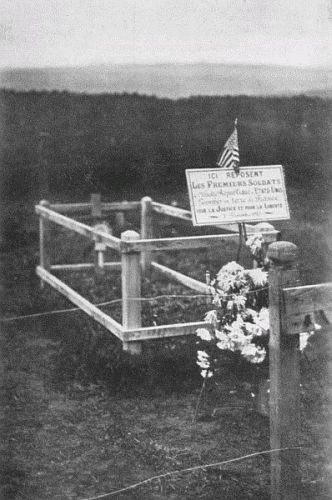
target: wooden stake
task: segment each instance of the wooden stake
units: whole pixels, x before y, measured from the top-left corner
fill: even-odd
[[[101,222],[102,215],[101,194],[99,193],[95,193],[91,195],[90,201],[91,205],[92,224],[95,226]],[[100,241],[97,236],[95,243],[94,252],[94,264],[96,276],[98,276],[103,273],[104,255],[104,251],[100,251]]]
[[[102,214],[101,195],[100,193],[93,193],[95,194],[91,194],[91,215],[93,219],[93,224],[96,224],[101,221]]]
[[[39,236],[40,258],[40,266],[48,271],[50,270],[50,252],[49,254],[50,248],[50,224],[48,220],[40,216],[39,219]],[[41,200],[40,205],[46,208],[49,208],[50,204],[48,200]],[[44,287],[44,283],[41,279],[40,284],[41,289],[45,288]]]
[[[125,229],[126,222],[125,215],[124,211],[118,211],[115,213],[115,217],[114,222],[118,232],[122,233]],[[129,203],[125,200],[119,205],[124,205],[127,203]],[[137,203],[139,207],[140,202],[137,202]]]
[[[282,299],[282,287],[294,285],[298,280],[298,272],[296,267],[297,247],[291,243],[281,241],[273,243],[269,246],[267,256],[271,264],[269,275],[269,303],[270,325],[270,341],[269,345],[270,365],[270,441],[271,449],[284,449],[286,450],[271,453],[271,500],[300,500],[301,494],[300,459],[299,444],[300,402],[299,335],[287,335],[284,318],[284,307]]]
[[[124,329],[131,329],[141,327],[141,304],[140,300],[130,300],[133,299],[139,299],[141,296],[141,277],[140,254],[139,252],[122,252],[122,323]],[[132,354],[140,354],[142,349],[141,342],[123,342],[123,349],[126,350]],[[121,241],[130,241],[137,240],[141,237],[137,232],[129,230],[121,234]]]
[[[152,215],[153,217],[152,200],[150,197],[144,197],[141,201],[141,239],[149,239],[153,238],[153,222]],[[147,251],[141,251],[141,261],[142,271],[145,276],[149,276],[151,272],[151,252]]]

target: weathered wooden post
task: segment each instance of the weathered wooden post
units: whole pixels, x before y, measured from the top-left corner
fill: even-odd
[[[141,296],[141,276],[140,253],[135,251],[122,250],[121,256],[122,264],[122,323],[124,328],[127,329],[141,327],[141,301],[139,300]],[[123,342],[123,349],[126,350],[132,354],[140,354],[142,349],[141,342]],[[136,241],[140,239],[140,236],[136,231],[128,230],[121,234],[121,240],[127,242]]]
[[[271,454],[271,500],[299,500],[301,496],[300,457],[299,447],[300,397],[299,335],[287,335],[285,328],[282,288],[294,285],[298,282],[297,257],[297,248],[294,244],[283,241],[271,243],[268,249],[267,256],[271,264],[269,275],[269,303],[270,325],[269,358],[270,368],[270,443],[271,449],[282,449]]]
[[[92,223],[97,230],[100,224],[102,219],[102,215],[101,194],[99,193],[93,193],[90,200],[91,206],[91,211]],[[97,275],[104,273],[104,253],[107,247],[102,243],[100,242],[98,237],[95,238],[94,255],[94,261],[95,271]]]
[[[50,226],[50,222],[40,214],[39,219],[39,240],[40,262],[40,266],[48,271],[50,270]],[[50,207],[49,201],[45,200],[41,200],[40,205],[46,208]],[[41,288],[44,288],[44,282],[42,279],[40,283]]]
[[[95,224],[101,221],[102,215],[101,194],[99,193],[92,193],[91,196],[90,200],[91,206],[91,215],[93,220],[93,224]]]
[[[120,211],[115,213],[115,217],[114,222],[115,228],[117,228],[117,231],[121,233],[121,232],[125,231],[126,220],[124,211]],[[123,203],[126,203],[126,200],[124,200]]]
[[[149,239],[153,237],[153,218],[152,199],[146,196],[141,199],[141,239]],[[143,275],[149,276],[151,272],[151,251],[141,251],[141,263]]]

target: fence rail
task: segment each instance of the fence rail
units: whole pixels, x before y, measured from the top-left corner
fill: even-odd
[[[332,283],[322,284],[283,289],[283,299],[285,310],[286,329],[288,334],[295,334],[300,333],[306,330],[312,330],[314,323],[324,322],[321,326],[325,326],[326,321],[332,324]]]
[[[156,262],[151,263],[153,269],[163,275],[169,277],[167,278],[173,279],[187,287],[198,292],[205,294],[211,294],[212,288],[204,283],[197,280],[181,273],[166,266],[160,264]]]
[[[152,202],[152,209],[157,213],[189,222],[192,222],[192,216],[190,211],[177,207],[167,205],[155,202]],[[262,233],[267,244],[276,240],[279,234],[279,231],[274,230],[273,226],[267,223],[261,223],[254,225],[246,223],[246,228],[247,234],[254,234],[258,232],[258,231]],[[238,235],[239,231],[238,224],[230,223],[231,224],[219,225],[221,224],[209,226],[220,230],[227,231]]]
[[[103,232],[97,230],[92,227],[65,216],[50,209],[46,207],[38,204],[35,208],[37,214],[48,221],[53,222],[59,225],[88,238],[91,240],[95,240],[97,239],[108,247],[120,251],[120,239],[113,236],[107,233]]]
[[[67,204],[51,204],[50,209],[61,213],[73,214],[78,213],[84,213],[89,214],[93,205],[92,203],[69,203]],[[110,212],[136,210],[140,208],[140,202],[133,201],[135,202],[121,202],[101,203],[101,208],[102,212],[106,213]]]
[[[120,324],[93,304],[49,272],[40,266],[38,266],[36,271],[38,276],[62,294],[86,313],[102,325],[109,331],[122,340],[124,330],[121,324]]]

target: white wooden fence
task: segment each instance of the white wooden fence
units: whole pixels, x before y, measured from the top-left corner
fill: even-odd
[[[101,203],[100,195],[92,195],[90,203],[66,204],[52,204],[43,200],[35,208],[40,220],[40,264],[37,268],[37,273],[40,278],[61,293],[90,316],[100,323],[123,342],[124,349],[136,355],[141,352],[141,342],[145,340],[194,334],[198,327],[206,326],[205,321],[143,327],[141,321],[141,302],[137,299],[141,298],[141,283],[142,275],[148,275],[153,271],[172,279],[199,293],[210,293],[210,288],[206,284],[153,261],[153,252],[219,247],[223,241],[239,241],[238,227],[236,224],[214,227],[230,232],[210,235],[166,238],[153,238],[153,222],[157,213],[182,220],[191,221],[191,213],[187,210],[151,201],[150,197],[145,197],[139,202],[125,202]],[[75,291],[54,275],[51,271],[66,270],[83,270],[92,267],[106,269],[121,270],[122,278],[122,325],[116,321]],[[107,247],[120,253],[122,262],[104,262],[104,258],[96,258],[94,263],[64,264],[53,265],[50,261],[50,223],[58,224],[95,242],[96,254],[102,254]],[[141,211],[141,235],[134,231],[126,231],[118,238],[91,225],[84,224],[67,215],[90,214],[95,223],[111,212],[115,212],[120,220],[128,210]],[[279,234],[271,225],[263,223],[254,225],[247,225],[247,234],[258,232],[262,233],[267,244],[277,239]]]

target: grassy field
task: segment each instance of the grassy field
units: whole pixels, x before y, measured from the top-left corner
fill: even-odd
[[[202,383],[195,362],[195,338],[164,343],[152,342],[146,345],[143,356],[137,359],[123,353],[118,342],[82,313],[72,312],[1,323],[1,400],[2,404],[1,479],[0,497],[6,499],[84,499],[126,487],[153,476],[239,457],[269,448],[268,420],[255,412],[255,375],[236,372],[232,366],[226,366],[221,378],[209,385],[200,404],[196,420],[193,419]],[[31,203],[4,207],[3,214],[9,222],[4,228],[1,252],[2,278],[1,309],[4,318],[71,307],[69,303],[47,286],[41,293],[34,269],[38,259],[37,223]],[[114,498],[153,499],[267,499],[269,495],[269,455],[262,455],[220,467],[208,467],[155,480],[114,496]],[[314,340],[302,362],[302,499],[329,499],[326,464],[329,414],[326,390],[328,355],[324,342]],[[297,243],[300,251],[300,268],[303,283],[327,281],[330,271],[329,210],[315,194],[290,191],[288,195],[293,219],[276,226],[282,230],[284,239]],[[177,300],[159,299],[145,304],[143,312],[144,325],[201,319],[207,306],[205,299],[184,299]],[[159,256],[159,260],[203,281],[207,267],[214,273],[224,263],[235,258],[237,246],[224,246],[217,252],[185,252]],[[73,287],[95,302],[120,298],[120,277],[115,273],[106,275],[104,281],[97,280],[92,272],[80,276],[73,274],[66,279]],[[90,260],[91,248],[79,239],[59,233],[53,251],[54,262]],[[143,297],[189,293],[178,285],[154,279],[143,283]],[[158,235],[190,232],[182,227],[170,226],[165,220]],[[119,320],[122,311],[116,304],[109,310]],[[180,206],[186,206],[185,195],[177,196]],[[170,201],[174,196],[164,200],[155,196],[157,201]],[[125,192],[123,198],[132,199]],[[128,222],[135,226],[135,219]]]

